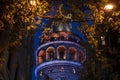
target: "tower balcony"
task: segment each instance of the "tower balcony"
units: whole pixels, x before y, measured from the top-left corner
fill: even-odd
[[[80,80],[80,78],[79,77],[82,65],[86,60],[86,52],[85,48],[80,45],[82,43],[82,39],[76,35],[75,35],[71,32],[71,28],[72,26],[66,23],[60,23],[62,22],[54,24],[52,29],[50,30],[52,31],[51,34],[45,33],[47,34],[42,35],[42,37],[40,39],[40,43],[41,43],[36,52],[36,67],[35,71],[36,79],[39,80]]]
[[[84,48],[78,44],[74,42],[68,41],[54,41],[47,43],[43,44],[40,46],[38,48],[36,52],[36,65],[43,64],[41,63],[56,61],[54,60],[71,61],[75,62],[84,63],[86,60],[85,52],[86,54],[86,52]]]

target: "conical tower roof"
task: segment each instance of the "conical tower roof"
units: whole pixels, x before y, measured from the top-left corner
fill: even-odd
[[[54,23],[52,27],[52,31],[55,32],[72,32],[71,28],[72,30],[72,26],[68,23],[58,22],[56,23]]]

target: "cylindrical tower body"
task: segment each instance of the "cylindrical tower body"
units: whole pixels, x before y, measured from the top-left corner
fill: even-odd
[[[46,34],[46,38],[41,37],[42,39],[41,44],[38,48],[36,52],[36,67],[35,71],[36,79],[39,80],[79,80],[80,72],[82,65],[86,59],[85,55],[85,51],[84,47],[80,45],[82,41],[80,37],[77,36],[71,32],[71,25],[70,25],[66,23],[58,23],[52,27],[52,33],[47,35]]]

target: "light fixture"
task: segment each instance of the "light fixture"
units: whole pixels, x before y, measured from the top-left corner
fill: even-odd
[[[30,4],[34,6],[36,5],[36,0],[30,0]]]
[[[106,45],[105,36],[101,36],[102,45]]]
[[[72,70],[74,74],[76,73],[75,69],[73,68]]]
[[[61,72],[64,72],[64,67],[61,67]]]
[[[109,4],[105,5],[104,9],[107,10],[111,10],[115,7],[114,6],[113,4]]]
[[[40,75],[41,77],[43,73],[43,72],[41,70]]]

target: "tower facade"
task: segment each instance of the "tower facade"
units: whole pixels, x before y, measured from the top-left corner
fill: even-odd
[[[82,65],[85,61],[86,60],[85,51],[84,47],[80,45],[82,43],[82,39],[78,36],[72,33],[71,28],[72,26],[67,23],[60,22],[55,24],[54,24],[51,29],[51,33],[46,35],[42,37],[41,38],[41,44],[38,48],[36,52],[36,67],[35,72],[36,80],[80,80],[80,74],[82,66]]]

